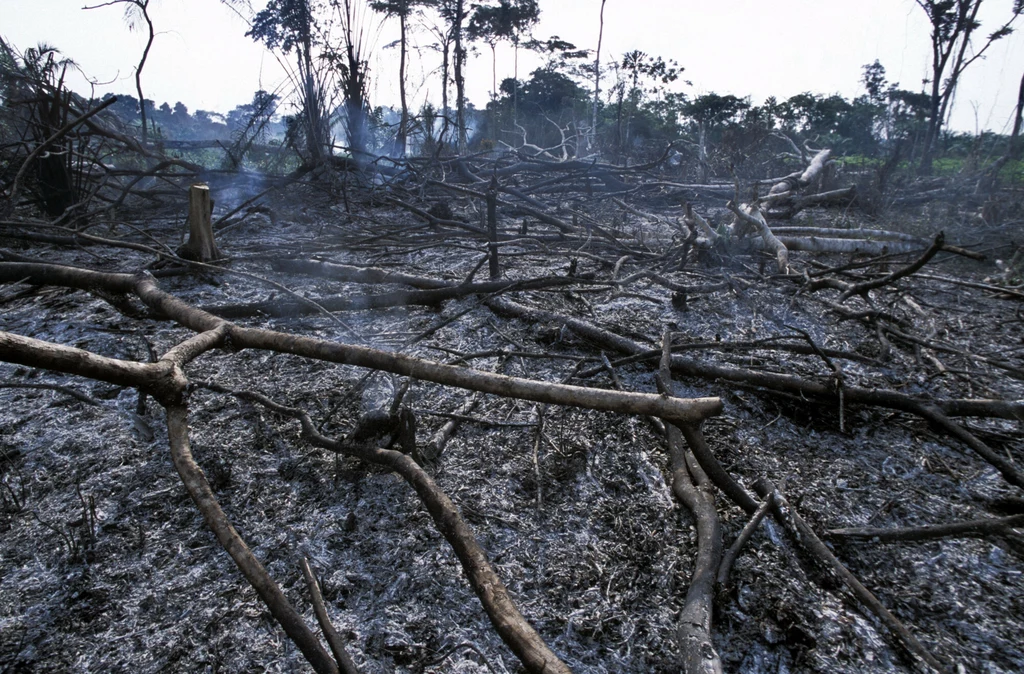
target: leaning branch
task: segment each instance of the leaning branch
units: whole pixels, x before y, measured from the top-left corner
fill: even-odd
[[[904,541],[926,541],[944,538],[983,537],[994,535],[1006,535],[1012,533],[1014,529],[1024,528],[1024,514],[1000,518],[990,518],[971,520],[946,524],[904,528],[845,528],[826,531],[828,538],[841,539],[865,539],[885,542]]]
[[[117,97],[111,97],[93,109],[77,117],[63,126],[41,143],[35,147],[22,164],[12,182],[8,198],[9,203],[12,208],[15,206],[20,187],[20,183],[28,167],[45,149],[65,135],[70,131],[104,109],[117,101]]]

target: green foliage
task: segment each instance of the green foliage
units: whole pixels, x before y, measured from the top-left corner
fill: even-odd
[[[383,14],[390,17],[396,17],[408,19],[417,7],[428,4],[430,0],[376,0],[369,3],[370,8],[376,12]]]
[[[488,114],[482,117],[481,139],[486,140],[495,145],[503,140],[514,146],[518,146],[524,132],[529,143],[542,147],[558,146],[562,141],[562,129],[569,127],[571,133],[575,125],[575,121],[584,117],[589,105],[589,93],[565,73],[549,68],[540,68],[533,71],[526,81],[517,81],[512,78],[505,78],[499,87],[500,97],[487,106]],[[519,138],[518,142],[512,142],[511,138]]]
[[[569,110],[576,109],[587,104],[589,94],[575,81],[563,73],[550,69],[542,68],[534,71],[526,82],[517,81],[511,78],[505,79],[500,86],[500,91],[504,98],[499,101],[499,106],[511,104],[512,94],[517,93],[520,107],[525,112],[552,116],[556,116]]]
[[[716,126],[728,123],[735,120],[739,113],[751,107],[749,101],[732,95],[721,96],[715,93],[708,93],[682,103],[679,110],[681,114],[691,119],[697,124],[707,126]]]
[[[467,36],[472,40],[478,40],[492,44],[499,41],[506,41],[518,44],[525,33],[539,20],[540,10],[537,0],[498,0],[497,4],[479,4],[475,6],[467,28]]]
[[[270,49],[280,48],[286,54],[297,48],[303,48],[313,43],[314,27],[314,7],[311,0],[269,0],[265,8],[258,12],[252,21],[252,25],[246,36],[264,44]]]

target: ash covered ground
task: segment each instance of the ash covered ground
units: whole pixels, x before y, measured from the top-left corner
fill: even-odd
[[[292,672],[308,668],[206,527],[171,465],[162,408],[131,389],[2,364],[0,396],[0,672]],[[694,521],[667,490],[665,441],[641,418],[481,396],[429,471],[461,510],[527,619],[576,672],[679,672],[675,624],[696,555]],[[502,277],[517,280],[573,272],[602,280],[653,270],[681,285],[724,287],[673,301],[673,291],[645,277],[618,287],[588,283],[546,291],[505,293],[518,303],[581,318],[655,349],[667,325],[679,344],[710,343],[688,354],[699,360],[828,380],[832,372],[820,357],[776,350],[774,343],[738,351],[727,345],[806,332],[819,346],[848,353],[840,361],[847,383],[943,398],[1024,399],[1024,314],[1020,300],[945,281],[910,276],[876,295],[879,305],[911,326],[915,335],[949,350],[880,341],[875,329],[831,312],[837,291],[804,294],[753,255],[692,254],[684,267],[664,254],[680,244],[669,211],[659,223],[598,200],[574,205],[614,230],[639,255],[627,259],[597,236],[562,239],[536,222],[502,250]],[[197,387],[190,397],[192,448],[230,518],[310,625],[315,623],[299,565],[306,556],[320,576],[330,614],[363,672],[517,672],[521,666],[492,629],[455,558],[411,488],[392,473],[309,446],[300,438],[298,423],[236,398]],[[706,422],[704,432],[721,463],[747,487],[761,476],[777,481],[817,532],[856,525],[897,528],[1019,513],[1021,494],[973,452],[914,416],[880,408],[851,406],[837,407],[726,382],[678,378],[678,395],[722,396],[726,412]],[[769,518],[745,548],[715,606],[713,638],[728,672],[888,672],[917,670],[893,637]],[[1020,535],[908,543],[832,542],[836,554],[929,649],[964,672],[1024,672],[1024,562]],[[342,206],[318,192],[298,189],[217,236],[234,269],[269,278],[311,299],[390,290],[272,271],[272,260],[288,257],[367,265],[460,282],[486,253],[480,238],[458,230],[433,230],[395,206]],[[288,318],[246,318],[239,322],[385,349],[520,377],[612,388],[598,349],[557,322],[533,323],[496,314],[475,296],[432,307],[405,307]],[[253,390],[309,412],[324,434],[343,438],[363,412],[391,400],[405,380],[392,375],[269,353],[217,351],[203,356],[186,370],[190,380]],[[189,331],[154,318],[127,318],[100,297],[65,289],[13,285],[0,288],[3,330],[141,362],[185,339]],[[253,279],[216,272],[161,278],[161,287],[198,306],[261,301],[283,293]],[[471,394],[415,380],[404,397],[417,419],[417,442],[427,442]],[[142,253],[98,247],[72,250],[35,244],[13,251],[38,260],[133,272],[153,261]],[[1020,466],[1024,439],[1020,421],[959,419],[990,446]],[[135,213],[128,220],[138,231],[112,224],[106,236],[140,240],[139,229],[174,248],[184,228],[181,215]],[[991,262],[974,262],[943,253],[924,269],[929,275],[978,282],[998,272]],[[634,362],[614,369],[625,390],[655,392],[654,362]],[[716,500],[728,546],[748,518],[720,493]],[[887,227],[938,230],[928,210],[896,215]],[[850,257],[793,253],[798,268],[843,264]],[[859,227],[856,214],[802,214],[839,227]],[[479,223],[478,206],[450,198],[453,217]],[[970,244],[986,233],[959,228],[946,236]],[[60,384],[85,395],[88,402],[64,392],[23,385]],[[523,224],[518,218],[502,222],[511,235]],[[990,233],[985,245],[999,245],[1003,231]]]

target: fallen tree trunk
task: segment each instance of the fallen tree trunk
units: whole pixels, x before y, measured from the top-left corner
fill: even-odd
[[[673,355],[672,366],[674,372],[704,379],[720,379],[813,398],[832,404],[838,403],[841,398],[847,403],[874,405],[911,413],[938,426],[967,446],[998,470],[1010,484],[1024,488],[1024,475],[1011,460],[1002,456],[962,427],[951,421],[933,401],[921,400],[896,391],[844,385],[839,391],[832,382],[826,384],[789,374],[756,371],[708,363]],[[530,319],[561,323],[581,336],[617,352],[635,356],[647,355],[649,350],[636,342],[583,321],[540,310],[523,307],[507,300],[490,300],[487,305],[503,313],[517,315]],[[1001,413],[1012,415],[1019,413],[1019,407],[1011,402],[995,401]]]
[[[669,399],[653,394],[620,392],[543,382],[447,365],[396,353],[269,330],[240,327],[192,306],[161,290],[151,276],[104,273],[56,265],[0,262],[0,281],[32,281],[86,289],[103,288],[118,293],[134,293],[152,309],[197,332],[205,332],[227,326],[228,337],[235,347],[264,349],[332,362],[382,370],[440,384],[539,402],[650,416],[683,423],[694,423],[721,412],[721,405],[719,398]],[[14,352],[0,351],[0,359],[12,356]],[[69,366],[77,366],[76,357],[70,357]]]

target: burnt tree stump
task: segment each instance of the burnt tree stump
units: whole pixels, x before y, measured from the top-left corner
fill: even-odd
[[[210,196],[210,190],[207,184],[198,183],[190,186],[189,195],[189,213],[188,217],[189,231],[188,241],[177,250],[177,254],[184,259],[202,262],[219,260],[222,256],[215,242],[212,226],[212,215],[213,203]]]

